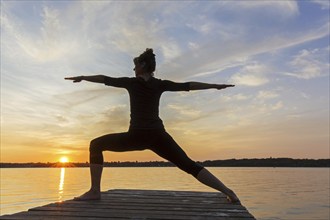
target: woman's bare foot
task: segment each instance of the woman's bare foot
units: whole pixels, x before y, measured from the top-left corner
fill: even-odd
[[[100,200],[101,198],[101,192],[96,190],[92,190],[92,189],[82,195],[78,197],[76,197],[72,200],[76,201],[80,201],[95,200]]]
[[[227,196],[227,200],[232,203],[235,204],[240,204],[240,201],[236,194],[231,190],[228,190],[230,191],[226,194]]]

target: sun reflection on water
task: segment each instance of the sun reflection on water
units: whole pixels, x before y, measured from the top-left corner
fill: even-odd
[[[64,186],[65,172],[65,168],[63,168],[65,167],[61,168],[60,178],[59,189],[59,194],[58,201],[61,202],[62,202],[62,199],[64,190]]]

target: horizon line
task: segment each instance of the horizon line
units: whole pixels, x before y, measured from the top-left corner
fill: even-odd
[[[236,160],[251,160],[276,159],[283,159],[302,160],[330,160],[330,158],[316,158],[318,159],[312,158],[301,158],[281,157],[269,157],[267,158],[240,158],[220,159],[209,159],[201,161],[199,160],[194,160],[197,162],[217,161]],[[104,163],[142,163],[155,162],[159,162],[164,163],[162,162],[167,162],[171,163],[170,161],[160,160],[153,160],[145,161],[131,160],[123,161],[117,160],[119,161],[104,161]],[[48,164],[55,163],[64,163],[59,161],[49,162],[25,162],[4,162],[0,161],[0,164],[11,163],[21,164],[36,163]],[[87,161],[82,162],[84,161],[79,162],[75,161],[68,161],[70,162],[65,162],[66,164],[71,163],[90,163]]]

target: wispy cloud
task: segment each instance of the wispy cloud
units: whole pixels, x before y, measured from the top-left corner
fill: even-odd
[[[282,16],[294,16],[299,14],[299,7],[296,1],[242,1],[228,2],[224,1],[222,4],[228,7],[236,7],[236,9],[245,10],[257,10],[258,13],[262,12],[265,10],[264,12],[267,13],[271,12]]]
[[[231,81],[235,84],[239,85],[254,86],[258,86],[263,85],[269,82],[267,78],[267,74],[269,74],[270,70],[264,65],[255,63],[244,67],[236,74],[232,76],[230,81]]]
[[[330,2],[326,0],[312,0],[311,2],[315,3],[321,6],[322,9],[326,10],[330,8]]]
[[[201,112],[200,110],[195,110],[188,107],[176,104],[171,104],[167,106],[168,108],[176,111],[178,116],[179,117],[186,117],[195,118],[200,116]]]
[[[329,47],[328,47],[324,49],[318,49],[308,50],[306,49],[299,51],[299,53],[293,57],[289,64],[292,68],[293,71],[289,73],[284,73],[287,75],[303,79],[310,79],[318,77],[327,76],[329,76],[329,70],[330,66],[329,61]]]
[[[279,94],[273,91],[267,91],[261,90],[263,91],[259,91],[257,97],[259,99],[268,100],[266,99],[271,99],[275,98],[279,96]]]

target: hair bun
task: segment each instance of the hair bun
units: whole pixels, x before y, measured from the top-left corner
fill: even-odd
[[[153,54],[153,49],[151,48],[146,48],[145,54],[149,55],[147,56],[152,56],[150,55],[155,56],[154,52]]]

